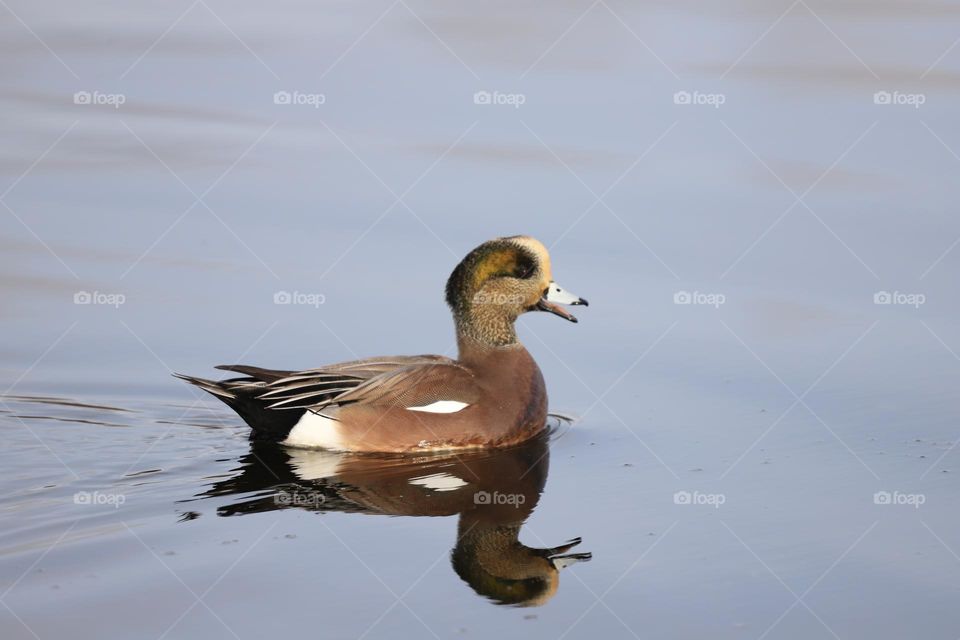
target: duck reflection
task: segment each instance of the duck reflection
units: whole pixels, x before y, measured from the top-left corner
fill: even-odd
[[[457,539],[452,554],[452,567],[477,593],[499,604],[534,606],[544,604],[557,592],[560,569],[577,562],[591,559],[591,553],[568,553],[582,541],[578,537],[552,548],[528,547],[518,540],[521,528],[536,507],[546,482],[549,461],[548,434],[509,449],[429,454],[415,458],[280,448],[268,443],[251,443],[251,451],[240,459],[241,466],[232,477],[217,482],[200,497],[248,494],[241,500],[218,508],[218,515],[229,516],[291,508],[387,515],[422,516],[459,516]]]

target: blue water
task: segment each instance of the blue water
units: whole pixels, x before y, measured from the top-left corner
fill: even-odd
[[[5,638],[252,638],[280,632],[337,637],[480,637],[955,638],[958,634],[958,386],[960,375],[956,185],[960,139],[955,123],[960,75],[957,3],[589,3],[452,6],[440,3],[171,3],[151,7],[107,1],[85,6],[49,0],[1,6],[0,122],[0,327],[0,420],[7,444],[0,450],[0,635]],[[171,370],[210,376],[215,364],[241,362],[294,370],[369,355],[455,352],[442,286],[459,257],[487,238],[531,234],[550,246],[557,282],[591,300],[575,326],[543,313],[521,319],[520,335],[547,377],[552,409],[578,418],[551,441],[542,488],[495,473],[486,486],[530,497],[516,519],[523,548],[543,550],[579,536],[592,559],[560,570],[556,591],[526,607],[504,606],[455,571],[458,521],[469,503],[447,505],[444,515],[397,514],[396,495],[364,474],[330,487],[275,451],[259,472],[242,424],[225,406],[168,376]],[[277,503],[293,487],[306,503]],[[275,304],[284,291],[305,304]]]

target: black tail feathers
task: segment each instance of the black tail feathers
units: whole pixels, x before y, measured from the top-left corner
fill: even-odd
[[[303,415],[304,410],[273,410],[266,408],[269,402],[265,402],[258,397],[262,391],[261,387],[254,384],[256,379],[234,379],[223,381],[216,381],[175,373],[174,376],[202,389],[221,400],[237,413],[251,428],[250,440],[282,441],[287,437],[290,431]]]

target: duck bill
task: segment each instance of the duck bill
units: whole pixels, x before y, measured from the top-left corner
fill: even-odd
[[[588,306],[588,301],[570,292],[559,287],[555,282],[551,281],[545,294],[536,305],[536,309],[551,313],[574,323],[578,322],[577,318],[560,306],[562,304],[574,306],[579,305],[584,306]]]
[[[577,563],[592,560],[592,554],[588,552],[586,553],[574,553],[549,557],[549,560],[558,571]]]

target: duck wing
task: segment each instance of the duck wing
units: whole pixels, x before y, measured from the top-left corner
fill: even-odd
[[[417,410],[444,412],[435,403],[451,402],[469,405],[477,401],[479,392],[472,373],[454,360],[412,364],[391,370],[369,379],[336,397],[336,403],[340,405],[363,403],[396,406]]]
[[[314,369],[299,371],[270,370],[244,365],[221,365],[216,368],[245,374],[250,377],[225,381],[221,384],[230,391],[252,393],[268,409],[309,409],[318,410],[331,404],[338,404],[344,401],[344,395],[361,387],[367,389],[362,395],[369,395],[371,387],[376,387],[375,380],[389,379],[391,374],[401,371],[415,371],[420,368],[443,367],[461,367],[449,358],[433,355],[379,357],[338,363]],[[357,396],[348,401],[355,402],[362,398]]]

